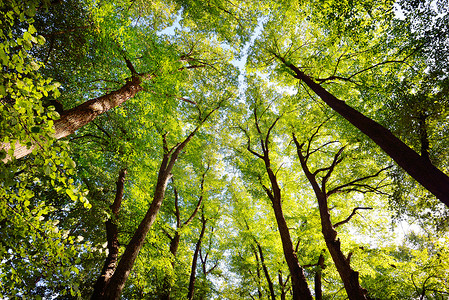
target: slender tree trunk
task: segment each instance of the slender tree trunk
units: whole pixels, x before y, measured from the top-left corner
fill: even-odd
[[[135,96],[141,89],[142,77],[137,75],[130,78],[132,79],[119,89],[108,94],[88,101],[69,110],[63,112],[58,120],[54,121],[55,139],[59,139],[71,135],[77,130],[86,125],[102,114],[115,107],[119,106],[129,99]],[[36,144],[29,148],[16,142],[13,156],[17,159],[21,158],[29,154],[37,146]],[[7,152],[12,146],[8,143],[4,143],[0,145],[0,150],[4,150]],[[2,161],[6,163],[12,158],[9,155]]]
[[[286,300],[286,295],[285,284],[282,277],[282,273],[279,269],[278,275],[278,279],[281,291],[281,300]]]
[[[259,257],[257,253],[257,250],[251,244],[252,251],[253,249],[254,256],[256,260],[256,271],[257,287],[257,291],[259,299],[262,299],[263,295],[261,286],[261,282],[260,267]]]
[[[115,270],[116,265],[118,257],[119,248],[117,224],[118,216],[121,204],[123,198],[124,188],[124,184],[126,173],[126,168],[120,171],[116,185],[116,194],[114,202],[111,206],[112,214],[112,218],[109,218],[105,223],[106,227],[107,241],[108,255],[106,259],[102,270],[100,275],[97,280],[94,286],[94,291],[92,295],[92,299],[97,299],[103,295],[104,290]]]
[[[317,264],[317,270],[315,276],[315,282],[314,286],[315,290],[315,300],[322,300],[322,269],[324,269],[324,257],[323,253],[321,253]]]
[[[313,189],[318,201],[321,223],[322,229],[322,233],[329,251],[339,274],[342,280],[349,299],[352,300],[366,300],[366,291],[359,284],[358,272],[353,270],[350,265],[350,257],[346,257],[341,250],[341,245],[340,241],[337,237],[337,233],[332,224],[328,206],[327,196],[325,188],[325,181],[330,175],[333,169],[329,168],[328,174],[323,179],[321,186],[318,183],[314,175],[308,168],[305,156],[301,153],[301,147],[295,137],[293,137],[302,168]],[[336,156],[334,161],[337,161],[338,156]]]
[[[281,193],[275,176],[268,164],[267,170],[271,183],[273,191],[271,198],[276,220],[281,238],[285,258],[290,271],[292,283],[293,299],[312,299],[312,297],[303,270],[298,261],[293,245],[287,224],[284,217],[281,202]]]
[[[278,117],[270,127],[264,139],[260,128],[257,113],[257,107],[254,110],[255,125],[260,137],[260,143],[263,155],[258,153],[250,149],[250,141],[248,137],[248,143],[247,150],[251,153],[264,161],[266,171],[270,180],[271,190],[263,184],[262,185],[267,195],[271,201],[273,208],[282,243],[284,255],[286,261],[290,272],[292,282],[293,300],[311,300],[313,299],[303,270],[298,261],[293,245],[287,224],[283,214],[281,196],[281,191],[277,181],[277,179],[272,169],[269,154],[269,138],[271,130],[273,129],[279,119]]]
[[[269,287],[270,295],[272,300],[274,300],[276,299],[274,289],[273,283],[271,279],[267,268],[265,263],[264,258],[263,251],[259,243],[257,243],[257,246],[259,253],[261,263],[264,273],[266,279]]]
[[[144,218],[139,225],[124,252],[119,262],[115,271],[106,287],[103,299],[119,299],[124,286],[136,259],[144,243],[147,234],[156,218],[161,206],[165,193],[168,181],[170,179],[172,169],[180,153],[195,134],[200,127],[196,127],[196,129],[181,143],[169,150],[167,150],[165,136],[164,134],[164,155],[159,172],[153,200]]]
[[[206,174],[211,166],[208,165],[205,171],[202,175],[200,186],[200,195],[197,203],[195,208],[187,220],[181,224],[181,216],[178,203],[179,199],[177,190],[175,186],[173,186],[175,199],[174,198],[175,209],[176,227],[177,227],[173,237],[169,237],[170,239],[170,252],[176,259],[177,251],[179,246],[180,240],[180,231],[184,226],[188,226],[194,218],[198,212],[202,203],[203,199],[204,183]],[[172,286],[170,281],[165,276],[164,281],[162,294],[161,296],[161,300],[169,300]],[[173,269],[175,265],[175,260],[171,262]],[[173,184],[174,182],[173,178],[172,180]]]
[[[320,85],[315,82],[298,68],[290,63],[286,62],[282,57],[277,56],[281,61],[295,73],[295,78],[300,79],[311,89],[331,108],[347,120],[376,143],[386,153],[402,168],[411,176],[435,196],[449,207],[449,177],[437,168],[427,159],[421,156],[392,134],[392,132],[373,120],[367,117],[353,108],[347,105],[344,101],[340,100],[330,93]]]
[[[207,221],[208,220],[204,218],[204,215],[202,215],[202,226],[200,234],[197,242],[195,248],[194,256],[193,257],[191,271],[189,283],[187,299],[192,300],[194,295],[194,289],[196,277],[196,270],[198,257],[202,241],[205,231]]]

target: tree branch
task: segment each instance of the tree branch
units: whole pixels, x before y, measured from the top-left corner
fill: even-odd
[[[345,188],[358,186],[356,187],[366,187],[372,190],[377,190],[377,188],[372,187],[366,184],[358,184],[359,182],[372,178],[377,177],[382,172],[391,168],[393,166],[389,166],[384,168],[383,168],[374,174],[359,178],[342,185],[338,186],[327,192],[327,196],[329,196],[335,193],[345,191],[350,191],[348,190],[342,190]]]
[[[371,210],[374,208],[368,207],[355,207],[352,212],[345,220],[338,222],[333,225],[334,228],[336,228],[350,221],[353,216],[355,215],[357,210],[363,209],[367,210]]]

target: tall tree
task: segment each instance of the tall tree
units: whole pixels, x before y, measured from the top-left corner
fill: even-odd
[[[200,127],[216,109],[216,107],[204,116],[200,116],[200,124],[181,142],[169,149],[167,143],[166,134],[163,135],[163,156],[158,174],[157,181],[152,202],[147,211],[143,219],[135,231],[118,264],[114,272],[105,288],[104,293],[99,294],[106,299],[117,299],[119,298],[131,270],[148,233],[160,209],[165,193],[168,181],[172,177],[171,172],[181,152],[198,131]]]
[[[306,150],[304,150],[304,143],[300,144],[293,133],[293,139],[297,149],[297,153],[303,170],[308,180],[312,186],[318,202],[323,236],[329,251],[346,289],[349,299],[367,299],[367,291],[360,286],[358,272],[354,271],[350,265],[351,253],[347,257],[341,249],[341,243],[337,235],[336,227],[348,222],[355,214],[358,209],[372,209],[369,207],[356,207],[348,218],[343,221],[333,224],[331,218],[328,201],[328,197],[334,194],[343,192],[348,193],[359,191],[365,193],[371,191],[375,192],[379,189],[370,185],[365,182],[371,178],[378,176],[381,171],[361,178],[357,178],[350,181],[329,189],[328,185],[328,181],[335,171],[336,167],[341,163],[343,159],[342,154],[344,147],[338,150],[329,166],[323,166],[314,171],[311,170],[308,164],[311,155],[319,149],[324,147],[325,145],[316,148],[312,148],[312,141],[319,131],[319,127],[307,141]],[[331,142],[326,143],[331,145]]]
[[[251,139],[249,134],[245,131],[248,138],[247,150],[252,154],[262,160],[263,160],[266,171],[271,187],[270,188],[261,183],[272,204],[283,247],[285,259],[289,268],[292,282],[293,298],[296,299],[312,299],[312,296],[308,286],[304,272],[298,261],[287,224],[284,215],[282,207],[281,192],[275,173],[272,168],[269,153],[270,134],[279,119],[278,117],[269,127],[266,133],[263,133],[259,122],[260,115],[256,105],[253,112],[254,123],[259,139],[258,141],[262,150],[262,154],[258,153],[251,148]]]

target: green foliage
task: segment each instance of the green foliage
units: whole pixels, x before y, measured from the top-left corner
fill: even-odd
[[[0,156],[0,298],[89,298],[107,254],[104,222],[112,216],[110,207],[116,195],[115,181],[120,170],[127,169],[123,200],[118,217],[112,219],[118,226],[121,255],[151,203],[163,154],[182,141],[201,123],[200,129],[179,156],[159,214],[136,261],[122,296],[126,299],[159,299],[170,287],[173,300],[186,298],[193,254],[202,227],[201,214],[207,221],[197,268],[195,299],[269,297],[268,282],[263,270],[264,263],[277,295],[291,296],[291,284],[271,203],[264,188],[270,186],[264,162],[247,149],[262,154],[261,141],[270,130],[268,149],[272,169],[280,185],[284,213],[300,264],[312,288],[320,254],[324,255],[323,290],[324,299],[346,299],[346,293],[322,236],[319,210],[313,191],[300,166],[292,134],[312,152],[307,161],[312,172],[330,165],[339,149],[344,148],[342,159],[327,180],[328,190],[368,176],[358,188],[329,195],[329,211],[333,224],[347,219],[355,207],[368,206],[373,210],[359,212],[337,229],[343,252],[351,255],[351,266],[359,272],[360,281],[372,299],[444,299],[448,292],[443,274],[448,274],[447,208],[395,167],[374,177],[368,177],[391,164],[391,160],[346,121],[336,115],[297,80],[288,65],[293,64],[340,99],[384,125],[419,153],[423,145],[421,116],[425,116],[429,160],[447,174],[447,122],[448,116],[447,43],[448,11],[442,2],[390,1],[201,1],[187,0],[165,1],[3,1],[0,5],[0,133],[1,139]],[[119,89],[133,76],[142,76],[141,91],[121,105],[102,114],[70,136],[56,142],[53,125],[61,115],[51,103],[57,98],[66,110]],[[34,148],[32,154],[19,160],[12,157],[17,143]],[[400,221],[416,224],[402,236],[391,228]],[[170,253],[169,244],[176,231],[182,236],[176,256]],[[200,209],[188,224],[182,225],[196,208],[201,197]],[[179,224],[176,219],[175,190],[178,198]],[[245,69],[235,63],[238,59],[246,60]],[[316,179],[323,180],[326,172],[317,172]],[[204,124],[202,119],[219,107]],[[404,16],[396,15],[399,6]]]

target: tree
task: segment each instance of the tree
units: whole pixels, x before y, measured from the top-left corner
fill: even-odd
[[[447,38],[448,10],[442,1],[425,2],[407,1],[239,1],[235,0],[107,1],[28,1],[0,3],[0,61],[3,71],[0,77],[0,166],[0,293],[2,298],[40,298],[207,299],[312,299],[416,299],[444,298],[448,293],[444,276],[447,272],[447,207],[400,169],[416,162],[415,171],[428,167],[445,178],[447,170]],[[431,180],[438,191],[442,184]]]
[[[312,171],[308,165],[308,160],[313,153],[326,146],[325,144],[313,149],[312,144],[313,139],[319,133],[320,125],[307,141],[306,150],[304,150],[304,143],[300,144],[293,132],[293,140],[296,146],[299,159],[303,170],[308,180],[312,186],[318,202],[323,236],[329,251],[346,289],[349,299],[367,299],[367,291],[360,286],[358,276],[358,272],[354,271],[350,265],[351,253],[345,256],[340,247],[341,242],[337,235],[336,228],[350,221],[359,209],[373,209],[369,207],[355,207],[349,217],[342,221],[332,224],[329,208],[328,199],[331,195],[338,193],[343,193],[347,194],[357,191],[364,193],[377,191],[382,187],[376,186],[372,186],[365,182],[369,179],[378,176],[384,169],[374,174],[352,180],[335,187],[329,188],[327,184],[330,178],[334,174],[336,168],[343,160],[342,154],[344,147],[340,148],[335,154],[331,164]],[[327,145],[332,144],[332,142],[328,142]]]
[[[268,177],[271,188],[269,188],[262,183],[262,179],[260,179],[262,187],[271,201],[277,224],[281,238],[285,257],[291,275],[293,295],[293,299],[312,299],[312,297],[306,280],[303,269],[299,264],[298,260],[284,215],[282,207],[281,192],[275,173],[272,168],[269,153],[270,134],[280,117],[277,117],[269,126],[265,133],[262,132],[261,125],[259,120],[265,109],[258,108],[257,101],[253,108],[254,126],[258,137],[257,141],[260,145],[262,152],[258,153],[252,149],[251,137],[247,130],[241,127],[247,137],[247,150],[256,157],[262,160]],[[255,97],[259,97],[256,93]]]
[[[275,72],[279,73],[278,77],[280,81],[291,82],[285,75],[298,79],[317,95],[322,101],[372,140],[404,170],[445,204],[449,205],[448,195],[449,177],[432,164],[426,157],[422,157],[397,137],[386,127],[375,121],[366,114],[350,106],[330,92],[323,85],[327,83],[337,81],[350,84],[353,89],[363,91],[368,89],[375,74],[375,69],[387,69],[390,64],[403,64],[417,54],[426,43],[417,43],[417,45],[397,45],[395,41],[391,42],[383,40],[375,31],[375,26],[382,27],[385,22],[389,22],[392,18],[390,4],[379,4],[379,7],[370,9],[363,5],[345,4],[343,9],[332,3],[324,10],[312,13],[311,18],[305,13],[310,7],[295,7],[297,13],[289,12],[285,18],[280,13],[274,14],[265,27],[265,31],[261,36],[253,52],[256,63],[265,65],[273,63],[276,67],[275,59],[279,62],[279,66]],[[337,27],[339,21],[330,21],[326,16],[343,15],[347,12],[351,18],[359,14],[365,23],[362,33],[355,38],[346,24],[341,28]],[[306,22],[308,28],[317,28],[317,35],[313,36],[303,30],[292,30],[299,22]],[[385,25],[384,34],[401,34],[405,31],[399,27]],[[381,58],[386,45],[396,50],[385,59]],[[359,58],[362,52],[371,52],[372,57],[379,60]],[[314,45],[299,53],[298,49],[305,48],[309,44]],[[330,53],[327,58],[322,58],[320,53]],[[397,29],[401,33],[388,31],[392,28]],[[361,65],[349,61],[357,59]],[[282,27],[277,30],[273,30],[273,26]],[[310,39],[309,43],[304,43],[303,39]],[[313,74],[312,69],[321,70]],[[400,70],[392,69],[397,75]],[[402,42],[399,37],[398,43]]]
[[[169,149],[167,145],[166,134],[163,135],[163,156],[158,174],[153,200],[150,205],[145,216],[134,233],[119,262],[114,272],[106,286],[103,293],[98,291],[98,294],[107,299],[118,299],[120,295],[139,252],[143,245],[146,236],[157,216],[163,200],[168,181],[171,177],[171,172],[176,161],[181,152],[193,137],[199,129],[199,125],[200,127],[216,109],[212,109],[209,113],[204,116],[200,116],[200,123],[182,142],[177,144]],[[95,290],[93,296],[96,296],[97,292]]]

